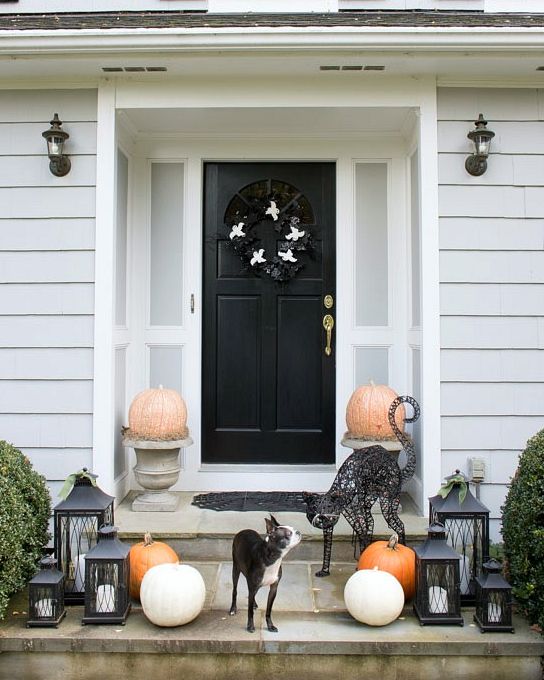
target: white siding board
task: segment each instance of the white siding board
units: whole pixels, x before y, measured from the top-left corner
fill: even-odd
[[[62,122],[85,121],[96,121],[97,115],[97,91],[93,89],[74,89],[60,90],[44,89],[42,90],[0,90],[0,122],[10,122],[19,121],[39,123],[44,126],[42,131],[49,127],[49,122],[57,111]]]
[[[507,450],[524,449],[527,441],[531,437],[544,426],[544,418],[540,416],[526,416],[522,417],[508,416],[467,416],[459,417],[443,416],[441,423],[443,449],[459,449],[475,451],[481,449],[503,449]]]
[[[448,382],[441,385],[441,407],[443,416],[484,415],[495,415],[514,416],[537,415],[541,416],[544,424],[544,383],[474,383]]]
[[[476,458],[483,459],[485,464],[485,482],[496,484],[508,484],[514,475],[517,468],[520,451],[514,450],[480,450],[454,451],[444,450],[442,453],[442,468],[446,475],[451,474],[453,470],[459,469],[468,476],[469,472],[469,458]]]
[[[443,283],[440,287],[440,306],[442,315],[507,316],[528,316],[535,315],[544,316],[544,284],[538,284],[473,284]]]
[[[493,156],[497,154],[544,154],[544,127],[540,121],[525,121],[521,123],[516,120],[507,122],[494,121],[489,121],[488,128],[493,130],[496,134],[491,143],[489,163],[493,162]],[[474,127],[474,123],[470,121],[438,121],[438,147],[441,152],[467,154],[472,153],[472,145],[467,135]]]
[[[43,131],[49,128],[49,124],[37,123],[18,123],[0,123],[0,156],[25,156],[30,155],[42,157],[43,162],[48,165],[46,141],[42,136]],[[71,135],[65,144],[64,151],[69,156],[96,154],[96,122],[63,122],[62,129]]]
[[[25,448],[21,450],[29,459],[36,470],[50,481],[64,481],[68,475],[85,467],[92,470],[92,449],[86,448]],[[54,499],[55,504],[58,502]]]
[[[90,282],[94,282],[94,251],[33,251],[17,252],[0,252],[0,283],[7,283]]]
[[[92,416],[79,414],[0,414],[0,430],[3,439],[13,444],[18,448],[25,447],[31,448],[52,447],[59,447],[92,448]]]
[[[0,188],[0,205],[2,205],[2,215],[6,218],[54,218],[77,217],[89,218],[95,216],[95,187],[63,187],[59,186],[54,188],[40,187],[30,187]]]
[[[441,378],[443,382],[454,381],[472,382],[476,381],[489,382],[514,381],[540,382],[544,380],[544,350],[496,350],[484,349],[480,350],[466,349],[443,349],[441,353]]]
[[[34,187],[83,186],[94,185],[94,180],[96,169],[95,155],[71,157],[72,166],[69,174],[62,178],[57,177],[49,171],[49,159],[45,156],[11,156],[3,157],[0,163],[0,186],[8,187],[23,186]]]
[[[485,283],[544,283],[544,251],[455,251],[442,251],[440,255],[440,278],[442,283],[454,282]]]
[[[491,153],[486,171],[483,175],[476,177],[470,175],[465,168],[465,160],[469,154],[468,152],[463,154],[443,153],[439,154],[439,180],[441,184],[465,185],[526,186],[533,186],[537,187],[542,185],[544,176],[544,155],[511,155]]]
[[[507,349],[520,348],[535,349],[544,347],[544,327],[538,318],[517,317],[441,317],[441,340],[442,348],[496,349]]]
[[[6,316],[0,317],[0,347],[93,347],[93,316],[69,316]]]
[[[466,132],[472,129],[474,121],[480,112],[485,116],[489,116],[489,127],[495,130],[495,121],[538,120],[542,117],[539,107],[539,90],[532,88],[513,88],[509,90],[494,88],[439,88],[438,92],[437,113],[439,120],[460,120],[467,121],[469,125]]]
[[[542,250],[544,246],[544,219],[467,217],[441,217],[440,222],[440,249],[445,250],[453,249],[470,250]]]
[[[504,503],[508,488],[506,484],[481,484],[480,499],[485,506],[490,510],[490,518],[500,519],[502,515],[501,511],[501,507]]]
[[[7,380],[50,380],[55,379],[76,380],[93,379],[93,350],[89,348],[18,348],[16,349],[0,349],[0,376]]]
[[[2,250],[87,250],[94,249],[95,239],[95,221],[91,218],[66,218],[4,219],[0,218],[0,229],[1,237],[0,241]]]
[[[57,314],[94,314],[94,286],[90,283],[69,283],[65,284],[49,283],[43,284],[14,284],[4,285],[0,291],[0,315]],[[2,258],[0,254],[0,262]]]
[[[501,217],[526,217],[525,198],[526,189],[522,187],[504,187],[476,185],[472,186],[443,185],[439,186],[439,214],[446,217],[451,216],[465,217],[469,216],[482,217],[496,216]],[[540,216],[544,216],[544,206],[543,204]]]
[[[7,413],[43,414],[52,413],[92,413],[92,381],[68,380],[37,380],[0,380],[0,413]]]

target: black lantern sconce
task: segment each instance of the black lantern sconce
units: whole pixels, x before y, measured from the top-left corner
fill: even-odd
[[[68,477],[67,484],[73,483],[73,487],[66,496],[54,509],[54,540],[55,554],[60,570],[64,575],[65,600],[67,604],[84,604],[85,556],[97,542],[99,528],[113,523],[114,515],[113,504],[114,498],[106,494],[96,486],[96,476],[84,469]]]
[[[502,564],[497,560],[493,558],[483,564],[483,574],[476,579],[476,587],[475,591],[476,601],[476,607],[474,619],[480,628],[482,633],[487,632],[515,632],[512,623],[512,589],[510,585],[502,576]]]
[[[416,593],[413,607],[421,625],[433,624],[452,625],[465,625],[461,613],[459,556],[446,542],[445,529],[443,525],[436,523],[429,527],[427,540],[421,545],[414,548],[416,559],[415,569],[416,579]]]
[[[123,543],[117,538],[117,527],[107,526],[99,529],[99,541],[85,557],[85,608],[82,623],[87,624],[115,623],[124,624],[130,610],[129,591],[129,583],[130,569],[129,558],[130,546]]]
[[[51,557],[44,557],[40,562],[40,571],[33,577],[29,583],[29,618],[27,622],[27,627],[57,627],[66,614],[64,603],[64,575],[56,568],[57,560]]]
[[[470,491],[467,478],[457,469],[455,474],[446,478],[446,484],[440,489],[439,494],[429,499],[429,523],[437,522],[444,525],[446,530],[447,542],[460,555],[461,595],[461,600],[464,605],[473,605],[475,601],[475,579],[482,574],[482,565],[489,555],[489,510]]]
[[[487,162],[491,141],[495,134],[493,131],[487,129],[487,122],[480,112],[477,122],[475,120],[475,129],[469,132],[467,136],[474,144],[475,153],[467,158],[465,162],[465,167],[468,173],[474,176],[479,176],[485,173],[487,166]]]
[[[71,168],[71,162],[68,156],[64,155],[64,143],[69,138],[69,134],[61,129],[62,122],[59,119],[56,112],[53,119],[50,123],[51,127],[41,134],[46,139],[48,154],[50,161],[49,167],[52,174],[58,177],[62,177],[68,174]]]

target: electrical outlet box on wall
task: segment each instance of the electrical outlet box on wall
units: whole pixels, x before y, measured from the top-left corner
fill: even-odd
[[[484,459],[474,457],[468,458],[468,464],[469,480],[476,482],[481,482],[485,481],[485,463]]]

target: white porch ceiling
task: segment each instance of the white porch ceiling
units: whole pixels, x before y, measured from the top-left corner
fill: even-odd
[[[196,135],[213,134],[281,134],[288,130],[290,134],[313,135],[384,133],[398,133],[405,125],[411,109],[406,107],[388,108],[341,108],[337,107],[307,108],[244,107],[238,108],[124,109],[123,113],[133,130],[142,135],[165,134],[192,134]]]

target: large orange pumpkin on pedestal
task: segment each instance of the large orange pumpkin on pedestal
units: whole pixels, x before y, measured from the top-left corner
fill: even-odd
[[[394,390],[384,385],[376,385],[371,381],[370,385],[361,386],[356,389],[349,400],[346,411],[346,422],[349,436],[370,440],[397,439],[389,423],[388,414],[391,404],[398,396]],[[401,404],[396,410],[395,421],[400,431],[404,431],[405,409]]]
[[[162,564],[169,563],[176,564],[180,561],[175,551],[165,543],[153,540],[150,534],[146,533],[144,536],[144,541],[132,546],[129,553],[130,571],[130,596],[136,599],[140,599],[140,589],[142,580],[147,571],[153,567]]]
[[[398,536],[394,533],[388,541],[376,541],[370,544],[361,554],[358,563],[357,569],[372,569],[376,567],[382,571],[386,571],[396,577],[403,589],[406,601],[410,599],[415,595],[415,552],[410,548],[398,543]]]
[[[185,402],[176,390],[164,388],[160,385],[158,389],[148,389],[141,392],[134,398],[129,410],[129,428],[126,435],[133,439],[150,440],[169,440],[184,439],[188,436],[187,423],[187,412]]]

